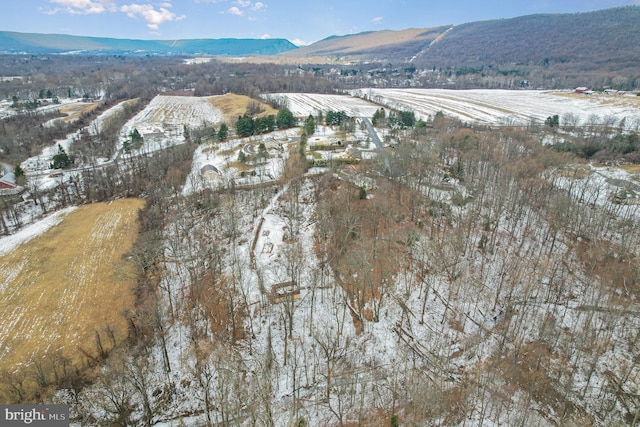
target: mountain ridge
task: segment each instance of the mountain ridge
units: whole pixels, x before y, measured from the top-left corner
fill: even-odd
[[[546,78],[575,80],[575,75],[584,73],[586,79],[592,79],[603,73],[611,74],[610,79],[618,77],[632,83],[638,78],[637,65],[640,61],[640,51],[632,47],[640,44],[640,32],[635,30],[640,19],[640,5],[630,5],[588,12],[522,15],[518,17],[469,22],[465,24],[397,30],[366,31],[356,34],[329,36],[310,45],[298,47],[286,39],[203,39],[147,40],[123,39],[28,33],[0,32],[0,53],[55,54],[72,53],[88,55],[166,55],[241,57],[248,62],[267,62],[297,64],[353,64],[357,63],[410,64],[422,69],[430,69],[457,75],[492,75],[508,73],[525,84],[537,75],[536,84],[543,86]]]
[[[230,38],[208,39],[141,40],[137,39],[80,36],[61,34],[47,34],[0,31],[0,53],[11,54],[21,53],[32,54],[59,54],[72,53],[95,54],[123,54],[186,55],[224,55],[233,56],[256,55],[273,55],[298,48],[288,40],[279,38],[271,39],[244,39]]]
[[[457,25],[446,25],[430,28],[415,29],[414,37],[409,39],[388,38],[375,49],[369,48],[370,40],[385,33],[403,36],[410,30],[385,30],[328,38],[284,54],[288,57],[324,56],[332,60],[368,61],[382,59],[393,63],[414,62],[418,65],[459,66],[478,66],[494,64],[524,63],[532,60],[542,62],[546,59],[564,62],[567,57],[584,56],[588,51],[602,50],[604,54],[620,57],[632,50],[629,46],[640,43],[640,33],[635,30],[640,19],[640,6],[631,5],[589,12],[523,15],[518,17],[469,22]]]

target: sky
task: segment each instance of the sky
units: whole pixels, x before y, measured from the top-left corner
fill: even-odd
[[[343,35],[387,29],[425,28],[483,20],[506,18],[539,13],[566,13],[583,12],[628,5],[640,5],[640,0],[426,0],[146,0],[0,0],[0,31],[12,31],[32,33],[50,33],[100,37],[165,40],[199,38],[285,38],[298,45],[305,45],[333,35]]]

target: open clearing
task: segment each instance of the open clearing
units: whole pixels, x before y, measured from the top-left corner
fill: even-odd
[[[132,246],[137,236],[137,212],[145,205],[142,199],[122,199],[109,204],[101,203],[81,207],[71,213],[58,225],[10,252],[0,257],[0,371],[17,372],[35,362],[42,361],[45,355],[68,358],[72,364],[84,363],[82,350],[91,355],[96,356],[96,333],[100,334],[104,346],[109,350],[113,341],[118,342],[127,337],[127,321],[121,313],[135,304],[132,289],[135,279],[133,266],[122,258]]]
[[[371,103],[360,98],[346,95],[318,94],[307,93],[276,93],[262,96],[265,98],[286,98],[288,103],[288,108],[295,116],[302,117],[306,117],[309,115],[317,115],[321,111],[324,115],[328,111],[343,111],[348,115],[354,117],[372,117],[375,112],[380,106]]]
[[[98,107],[99,103],[95,102],[88,103],[86,102],[78,102],[74,103],[65,104],[61,109],[60,107],[60,112],[68,116],[62,120],[66,122],[70,122],[79,118],[83,114],[88,113]]]
[[[559,115],[562,123],[563,116],[567,114],[574,115],[577,119],[577,125],[583,125],[594,121],[598,123],[606,117],[615,117],[618,122],[625,117],[624,126],[628,129],[637,129],[640,124],[640,97],[632,95],[607,95],[603,94],[583,95],[565,91],[515,90],[487,90],[481,89],[469,90],[427,89],[358,89],[351,93],[388,108],[415,112],[417,117],[426,119],[440,112],[467,122],[476,122],[488,124],[527,124],[534,120],[541,124],[548,116]]]
[[[134,117],[123,127],[122,134],[126,136],[135,128],[143,135],[154,134],[173,137],[182,140],[184,126],[193,128],[205,125],[217,125],[223,121],[223,114],[209,101],[209,97],[176,96],[158,95],[139,113]]]
[[[225,121],[230,124],[233,124],[238,117],[246,113],[247,107],[251,102],[257,102],[250,97],[243,95],[238,95],[229,93],[224,95],[208,97],[209,100],[215,107],[223,112]],[[259,116],[277,115],[278,111],[267,104],[261,103],[261,109],[265,110],[258,115]]]

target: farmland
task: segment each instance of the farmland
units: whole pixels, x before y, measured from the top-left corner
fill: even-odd
[[[386,107],[400,110],[415,111],[417,117],[426,119],[440,112],[465,122],[477,122],[486,124],[527,125],[532,121],[543,122],[549,116],[558,115],[562,118],[568,114],[575,115],[579,126],[595,121],[594,125],[608,117],[614,117],[616,122],[626,117],[626,128],[637,130],[640,125],[640,97],[634,95],[580,95],[565,91],[469,90],[419,89],[359,89],[351,93]]]
[[[158,95],[150,102],[147,107],[129,121],[123,128],[123,135],[128,135],[135,127],[143,136],[153,134],[182,139],[184,126],[197,127],[206,124],[217,124],[223,120],[223,114],[206,98],[186,96],[168,96]]]
[[[132,286],[135,282],[134,268],[123,258],[136,237],[136,220],[138,210],[145,204],[141,199],[123,199],[109,204],[99,203],[82,207],[68,214],[61,223],[0,257],[0,312],[4,313],[0,321],[0,371],[13,375],[24,375],[25,370],[32,370],[37,365],[44,366],[44,360],[66,360],[68,365],[85,366],[91,357],[96,357],[96,337],[100,336],[107,350],[127,337],[127,322],[122,313],[133,306]],[[0,391],[0,401],[10,401],[5,382]],[[30,385],[28,381],[24,384],[28,393]]]
[[[281,93],[264,95],[265,98],[273,97],[286,99],[290,110],[297,116],[303,117],[329,111],[344,111],[351,117],[371,117],[378,108],[383,108],[415,112],[417,118],[427,120],[439,112],[465,122],[496,125],[527,125],[533,122],[543,123],[547,117],[558,114],[561,118],[571,114],[575,125],[598,124],[606,119],[615,118],[616,122],[626,117],[625,124],[626,129],[638,129],[640,125],[640,98],[634,94],[624,95],[608,95],[602,94],[586,95],[563,91],[517,90],[481,90],[413,89],[364,89],[350,90],[351,96],[304,93]]]
[[[372,103],[358,98],[345,95],[335,95],[304,93],[277,93],[263,96],[266,98],[283,98],[287,100],[288,107],[295,116],[306,117],[309,115],[316,115],[320,112],[325,113],[330,110],[335,111],[345,111],[349,116],[358,117],[371,117],[379,107]]]

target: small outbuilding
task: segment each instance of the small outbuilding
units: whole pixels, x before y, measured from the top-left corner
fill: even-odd
[[[214,180],[220,177],[220,171],[214,166],[210,164],[207,164],[201,168],[200,171],[202,177],[207,180]]]

